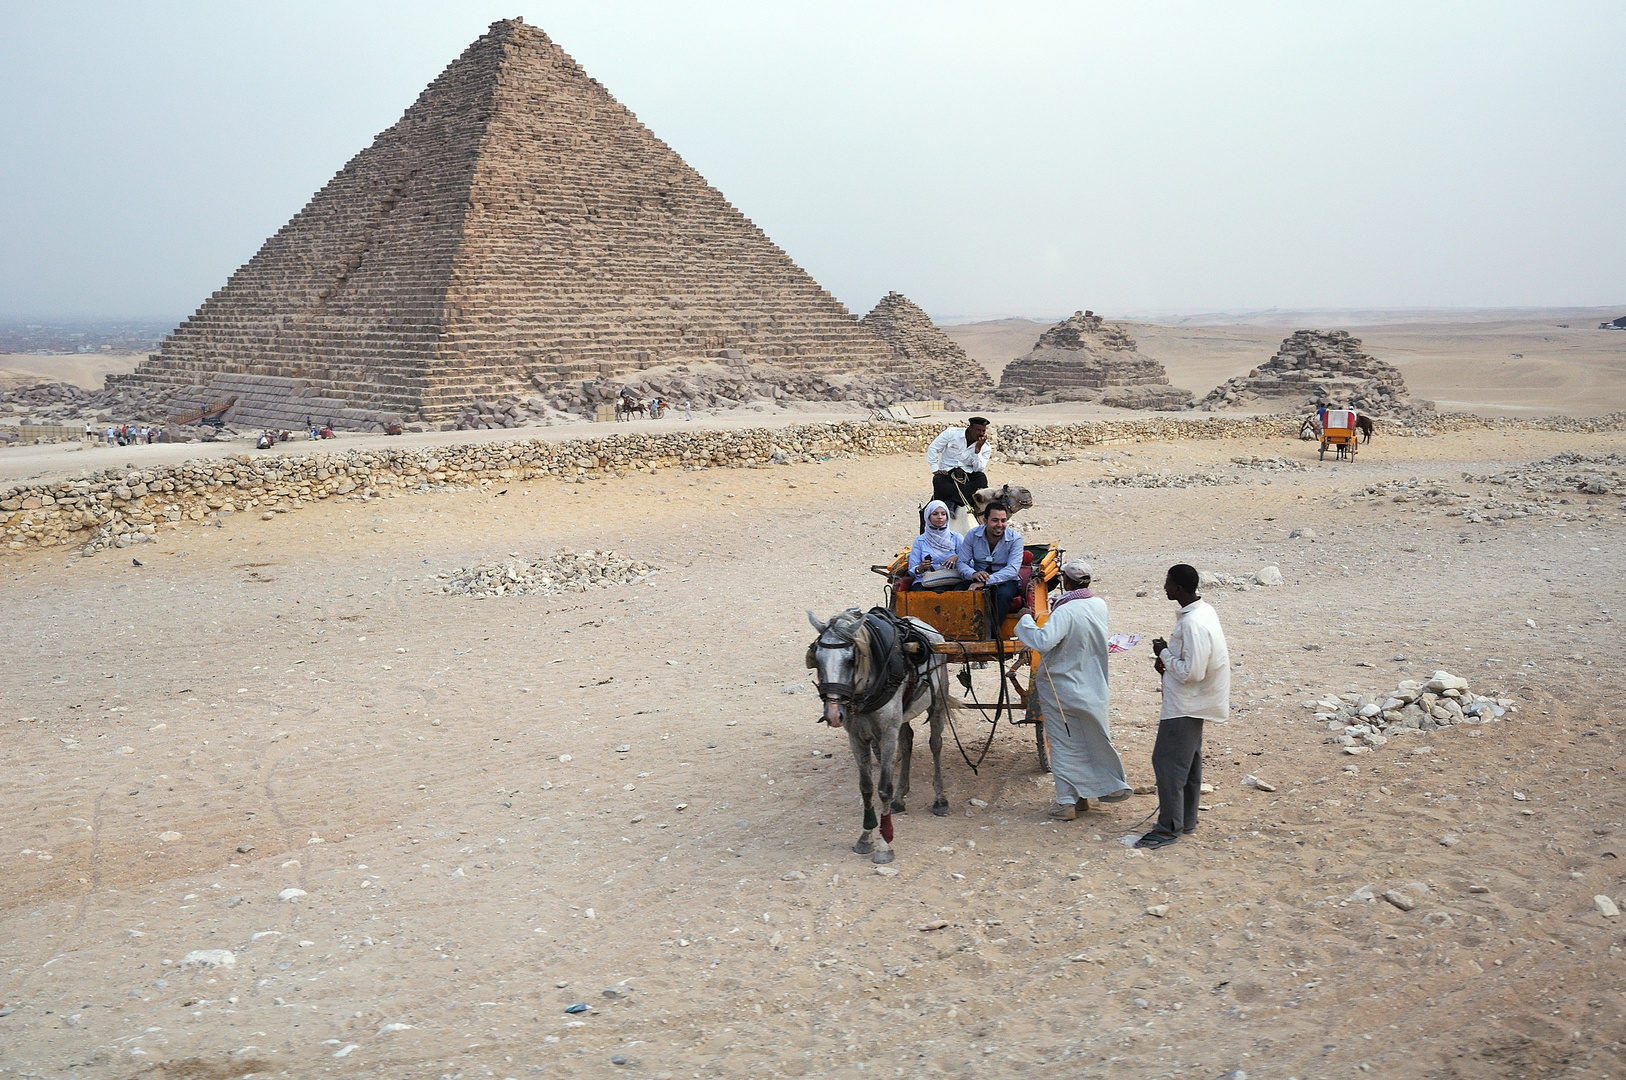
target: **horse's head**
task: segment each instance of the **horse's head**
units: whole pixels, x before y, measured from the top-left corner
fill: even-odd
[[[807,612],[809,621],[820,636],[809,647],[806,659],[807,667],[817,671],[817,688],[824,705],[824,719],[833,729],[845,726],[862,675],[866,669],[868,643],[862,631],[863,615],[854,607],[825,621],[819,620],[811,611]]]

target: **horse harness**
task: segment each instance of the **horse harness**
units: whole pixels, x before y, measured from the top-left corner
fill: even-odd
[[[906,708],[916,695],[921,678],[921,668],[906,655],[910,650],[929,657],[932,647],[931,641],[913,622],[895,615],[884,607],[875,607],[864,615],[851,641],[832,640],[821,634],[813,649],[856,650],[856,633],[860,629],[870,637],[872,668],[869,686],[862,691],[850,684],[819,682],[818,687],[821,700],[843,705],[857,713],[872,712],[890,700],[901,685],[905,687],[903,703]],[[810,648],[809,667],[817,666]]]

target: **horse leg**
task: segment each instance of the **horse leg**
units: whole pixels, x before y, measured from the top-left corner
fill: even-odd
[[[889,805],[893,813],[907,813],[905,802],[910,790],[910,771],[912,756],[913,730],[911,724],[904,722],[899,729],[898,774],[897,790]]]
[[[869,744],[861,739],[849,724],[848,729],[849,745],[858,766],[860,787],[864,807],[863,818],[863,831],[851,850],[858,854],[865,855],[874,853],[873,833],[878,823],[874,805],[874,789],[870,761],[871,754]]]
[[[882,732],[876,742],[876,755],[880,768],[879,784],[877,794],[884,812],[879,821],[879,838],[876,843],[872,861],[878,864],[890,863],[895,857],[890,845],[893,838],[893,829],[890,806],[895,790],[895,766],[898,749],[898,732],[894,730]]]
[[[935,816],[945,816],[949,813],[948,802],[946,798],[941,763],[942,759],[943,731],[948,712],[947,664],[932,673],[932,678],[940,680],[941,684],[937,689],[937,699],[936,706],[929,715],[930,731],[929,744],[933,757],[933,784],[935,796],[932,811]]]

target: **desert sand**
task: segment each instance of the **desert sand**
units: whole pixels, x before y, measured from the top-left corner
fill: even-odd
[[[87,389],[100,390],[104,385],[106,376],[110,374],[129,374],[146,355],[122,352],[47,355],[0,353],[0,389],[32,385],[44,382],[66,382]]]
[[[1618,496],[1556,496],[1540,515],[1473,524],[1449,510],[1529,496],[1520,489],[1468,479],[1565,452],[1620,454],[1626,436],[1484,431],[1449,437],[1376,439],[1353,465],[1321,462],[1298,441],[1128,444],[1049,468],[995,465],[996,478],[1028,485],[1037,505],[1015,521],[1093,559],[1115,632],[1163,633],[1175,614],[1156,586],[1173,561],[1233,576],[1279,565],[1283,587],[1209,589],[1233,649],[1235,719],[1206,738],[1207,811],[1197,834],[1154,854],[1124,847],[1156,809],[1145,796],[1053,825],[1030,729],[1000,727],[979,775],[945,747],[951,817],[933,818],[923,775],[898,826],[894,877],[847,850],[861,827],[855,771],[842,735],[822,727],[802,656],[812,633],[803,614],[882,602],[881,579],[867,571],[907,541],[924,487],[918,460],[896,457],[411,495],[161,533],[153,544],[83,560],[32,552],[0,562],[8,630],[0,901],[0,1075],[81,1077],[970,1076],[1619,1076],[1626,1067],[1623,929],[1592,898],[1626,899],[1619,685],[1623,514]],[[1304,704],[1330,692],[1382,690],[1445,668],[1518,703],[1504,721],[1399,739],[1362,756],[1345,755]],[[649,584],[560,597],[456,598],[435,593],[434,574],[492,559],[606,547],[664,568]],[[1149,783],[1158,686],[1144,650],[1112,659],[1113,729],[1133,782]],[[980,742],[988,727],[962,714],[960,738]],[[1415,898],[1409,911],[1380,899],[1391,888]],[[1256,454],[1294,468],[1233,464]]]
[[[1626,310],[1598,309],[1447,311],[1285,312],[1278,315],[1192,316],[1164,321],[1124,320],[1142,352],[1165,363],[1172,385],[1190,389],[1199,398],[1219,384],[1271,358],[1283,338],[1296,328],[1345,329],[1362,340],[1366,351],[1401,368],[1412,396],[1434,400],[1440,410],[1511,416],[1553,414],[1598,415],[1626,408],[1626,332],[1597,330],[1598,324]],[[942,327],[997,379],[1006,361],[1025,353],[1049,323],[1022,318]]]

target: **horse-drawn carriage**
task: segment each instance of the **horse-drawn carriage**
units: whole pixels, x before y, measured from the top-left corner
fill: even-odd
[[[1354,461],[1357,449],[1357,436],[1363,427],[1370,438],[1371,424],[1370,419],[1363,425],[1357,410],[1328,408],[1320,411],[1318,418],[1321,436],[1319,455],[1323,461],[1329,448],[1334,449],[1336,460]]]
[[[1041,768],[1049,769],[1048,752],[1038,697],[1032,693],[1033,674],[1040,656],[1016,639],[1014,629],[1020,608],[1027,607],[1041,626],[1049,617],[1049,593],[1060,584],[1061,552],[1054,542],[1025,544],[1019,576],[1022,586],[1001,619],[998,637],[988,638],[990,591],[981,589],[931,590],[908,573],[909,547],[904,547],[889,565],[873,568],[887,577],[887,608],[897,617],[918,619],[939,632],[944,640],[933,645],[933,650],[960,664],[959,680],[966,691],[964,707],[981,710],[992,725],[974,768],[987,752],[1001,717],[1013,724],[1033,725]],[[997,688],[986,691],[990,701],[982,702],[973,683],[973,665],[992,667],[997,675]]]

